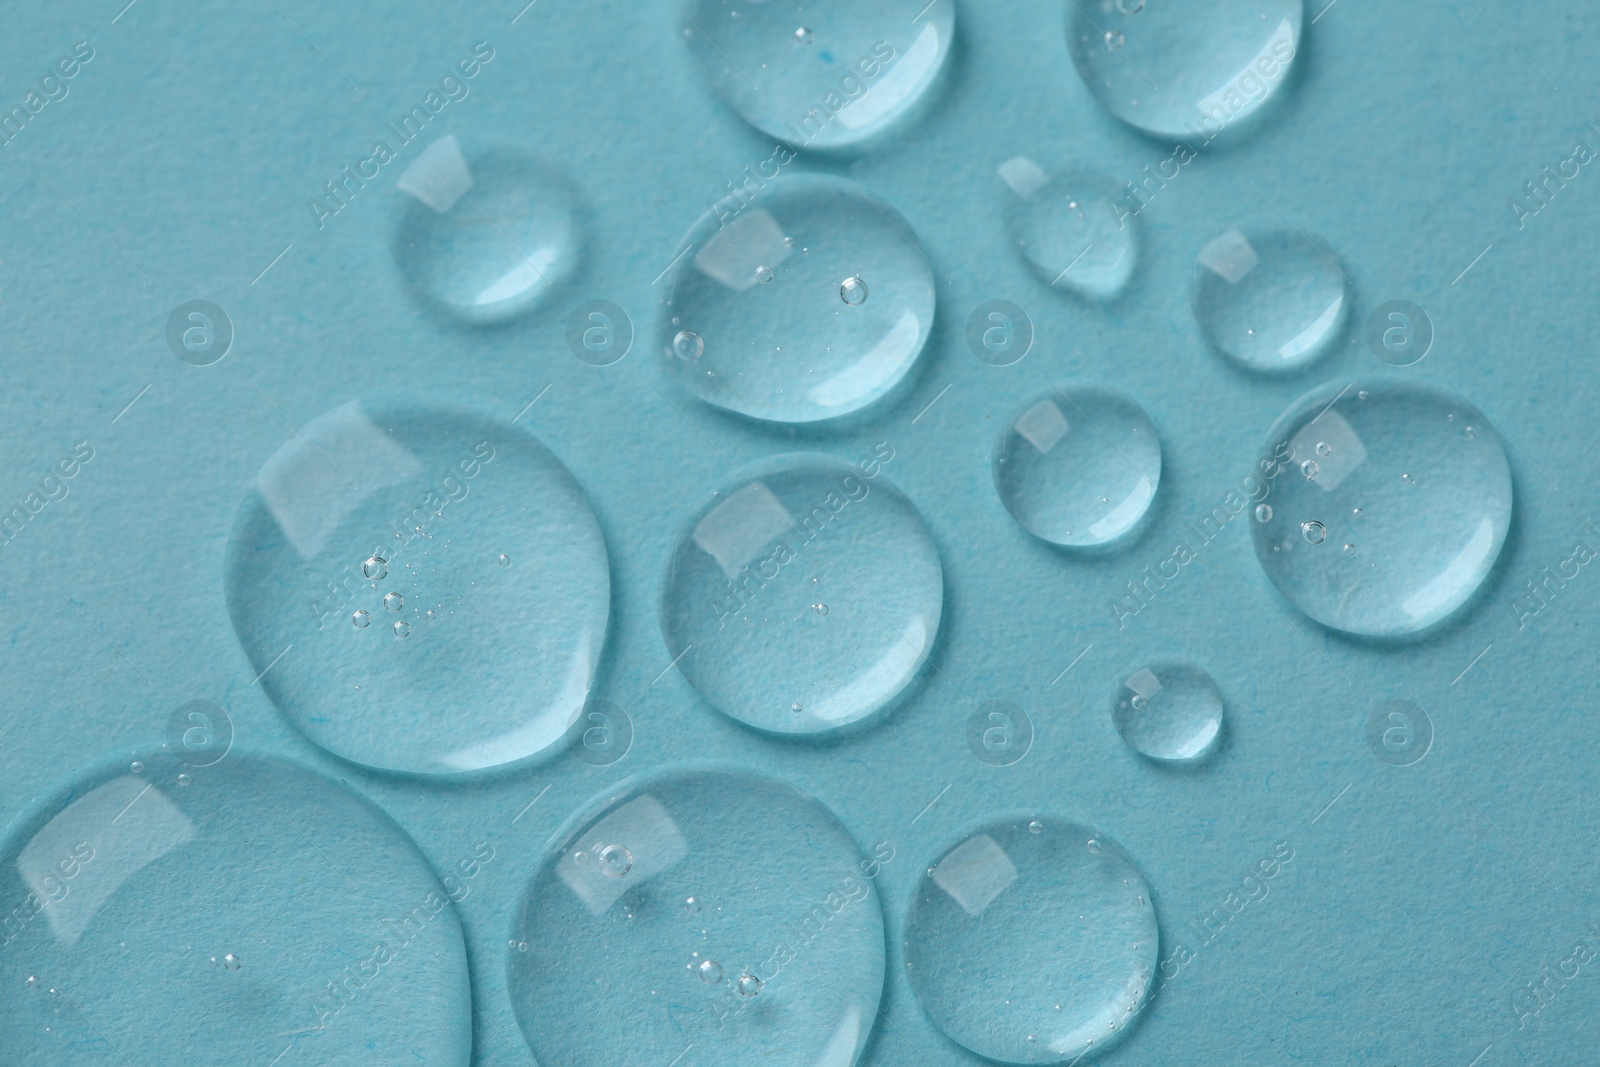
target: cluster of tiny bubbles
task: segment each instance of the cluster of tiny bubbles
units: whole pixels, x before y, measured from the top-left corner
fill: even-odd
[[[633,856],[630,850],[619,844],[607,844],[597,851],[597,862],[602,873],[613,878],[620,878],[626,875],[633,866]]]
[[[370,625],[371,618],[370,613],[364,609],[357,609],[352,614],[351,618],[353,626],[357,628],[365,628]]]
[[[1199,146],[1224,132],[1249,128],[1272,108],[1290,77],[1290,67],[1297,53],[1303,13],[1301,0],[1193,0],[1180,4],[1159,4],[1147,9],[1143,0],[1104,0],[1070,4],[1067,17],[1068,47],[1077,73],[1098,102],[1117,118],[1144,131],[1164,137],[1180,136]],[[1115,15],[1139,16],[1119,24]]]
[[[1001,179],[1011,192],[1003,213],[1010,238],[1030,268],[1047,284],[1095,301],[1111,300],[1125,289],[1135,270],[1138,251],[1137,233],[1127,210],[1118,206],[1123,194],[1116,180],[1102,174],[1078,170],[1052,174],[1027,156],[1016,156],[997,168]]]
[[[991,463],[994,485],[1003,504],[1022,527],[1041,540],[1069,548],[1099,547],[1127,539],[1139,528],[1148,513],[1159,483],[1162,461],[1160,444],[1153,422],[1134,400],[1118,392],[1098,387],[1072,386],[1056,389],[1033,400],[1011,419],[996,441]]]
[[[386,577],[388,572],[387,561],[380,556],[374,554],[362,563],[362,573],[368,580],[375,581],[381,580]]]
[[[1260,452],[1264,470],[1284,455],[1320,457],[1301,461],[1302,473],[1316,463],[1316,477],[1280,479],[1276,513],[1288,522],[1252,526],[1252,542],[1263,571],[1286,600],[1314,621],[1340,631],[1370,637],[1393,637],[1425,631],[1467,604],[1491,572],[1510,527],[1513,498],[1509,464],[1496,435],[1460,433],[1467,419],[1461,399],[1407,380],[1389,380],[1356,390],[1351,383],[1331,383],[1300,397],[1276,423]],[[1342,547],[1340,552],[1303,550],[1327,542]]]
[[[989,817],[943,851],[918,888],[906,915],[903,939],[906,973],[920,1007],[947,1037],[978,1055],[1004,1063],[1063,1063],[1082,1053],[1098,1052],[1114,1041],[1146,1004],[1158,949],[1157,923],[1147,884],[1121,849],[1088,826],[1055,816],[1014,815]],[[1041,913],[1056,916],[1049,924],[1036,921]]]
[[[1117,689],[1112,706],[1114,726],[1127,744],[1144,757],[1166,764],[1194,764],[1214,751],[1220,739],[1225,707],[1220,693],[1212,678],[1199,667],[1182,661],[1152,663],[1129,674]]]
[[[1300,371],[1326,353],[1336,341],[1349,313],[1349,281],[1332,256],[1296,229],[1245,233],[1232,229],[1211,241],[1201,250],[1193,270],[1191,302],[1195,320],[1211,344],[1249,370],[1267,373]]]
[[[956,0],[877,0],[869,4],[843,0],[809,0],[805,3],[735,4],[737,0],[679,0],[684,43],[712,88],[742,119],[769,136],[813,149],[828,150],[873,143],[891,128],[915,114],[944,69],[951,53]]]
[[[769,182],[730,219],[724,209],[706,213],[690,228],[662,306],[663,371],[682,388],[709,404],[750,417],[779,423],[811,423],[837,418],[876,402],[902,380],[922,353],[933,325],[936,296],[933,271],[904,217],[854,184],[831,175],[789,174]],[[872,278],[872,299],[868,300],[865,278]]]
[[[746,997],[753,997],[759,993],[764,984],[759,977],[751,973],[746,972],[739,977],[736,982],[736,988],[739,994]]]

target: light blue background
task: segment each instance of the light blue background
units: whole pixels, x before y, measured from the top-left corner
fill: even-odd
[[[1155,885],[1165,953],[1280,841],[1296,850],[1288,868],[1156,997],[1135,1032],[1104,1063],[1582,1063],[1600,1036],[1600,981],[1586,970],[1519,1031],[1509,996],[1588,935],[1598,883],[1593,568],[1586,568],[1525,631],[1508,602],[1538,570],[1568,557],[1595,505],[1594,247],[1600,178],[1590,166],[1519,233],[1506,199],[1580,140],[1600,149],[1600,11],[1581,4],[1341,0],[1308,27],[1288,105],[1244,144],[1204,154],[1143,212],[1144,261],[1127,296],[1103,310],[1043,287],[1007,245],[996,166],[1013,155],[1085,164],[1127,181],[1172,151],[1103,115],[1070,68],[1058,2],[963,1],[952,80],[927,120],[859,162],[829,163],[904,213],[941,274],[939,328],[907,385],[849,425],[795,433],[664,400],[650,342],[659,271],[723,182],[773,151],[697,80],[670,5],[643,0],[543,0],[453,4],[186,3],[113,0],[9,8],[0,37],[0,104],[9,109],[79,39],[97,55],[0,156],[0,500],[18,501],[75,441],[91,440],[96,457],[0,556],[1,817],[85,760],[160,735],[170,710],[193,697],[224,704],[245,747],[294,755],[364,791],[403,824],[442,871],[487,839],[498,852],[460,909],[473,961],[479,1064],[529,1062],[503,987],[503,950],[513,906],[546,837],[581,803],[623,775],[690,758],[730,758],[794,780],[829,804],[864,845],[890,840],[898,852],[883,881],[891,939],[925,858],[984,812],[1031,806],[1090,818],[1137,861]],[[611,548],[614,626],[597,692],[630,710],[638,733],[631,754],[607,770],[566,759],[468,786],[381,778],[327,757],[298,737],[254,686],[221,597],[224,547],[248,480],[296,425],[358,395],[411,393],[511,417],[548,386],[524,420],[587,488]],[[1105,602],[1242,479],[1272,419],[1311,385],[1384,371],[1360,336],[1371,309],[1398,297],[1426,307],[1439,334],[1427,360],[1398,374],[1462,390],[1515,445],[1516,518],[1500,567],[1475,606],[1443,634],[1399,647],[1364,644],[1325,634],[1268,591],[1240,520],[1120,633]],[[879,728],[834,746],[785,745],[750,733],[700,703],[668,664],[655,616],[660,580],[679,523],[740,464],[800,446],[858,459],[884,439],[898,452],[885,474],[920,506],[939,542],[946,573],[946,619],[930,677]],[[503,330],[464,330],[421,310],[402,288],[390,247],[402,204],[392,165],[319,233],[304,202],[482,39],[497,55],[429,130],[532,148],[567,169],[589,209],[587,261],[551,306]],[[1117,385],[1147,408],[1165,444],[1158,520],[1135,546],[1106,560],[1072,559],[1029,539],[998,504],[987,469],[993,436],[1024,398],[1069,378]],[[1307,376],[1276,382],[1249,377],[1204,348],[1187,306],[1187,275],[1198,248],[1229,225],[1281,225],[1279,211],[1338,250],[1356,289],[1346,341]],[[1191,657],[1213,672],[1229,704],[1225,749],[1201,774],[1167,775],[1137,760],[1113,732],[1108,706],[1118,672],[1156,654]],[[916,1009],[891,943],[890,978],[871,1063],[969,1063]],[[961,337],[971,308],[996,297],[1025,306],[1039,333],[1028,359],[1001,370],[974,360]],[[632,355],[609,369],[581,364],[564,344],[566,314],[594,297],[628,308],[640,333]],[[1431,754],[1410,769],[1384,766],[1365,747],[1367,711],[1393,697],[1427,708],[1437,734]],[[995,769],[972,758],[963,731],[978,703],[998,697],[1030,709],[1038,737],[1023,763]],[[229,311],[238,335],[226,360],[198,370],[173,359],[162,336],[171,309],[199,297]]]

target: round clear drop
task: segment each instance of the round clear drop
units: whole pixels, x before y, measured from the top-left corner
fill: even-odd
[[[1109,176],[1070,170],[1054,177],[1026,156],[1018,156],[1001,165],[998,172],[1010,191],[1004,217],[1012,241],[1030,267],[1047,284],[1093,300],[1109,300],[1122,293],[1131,278],[1137,262],[1138,242],[1131,214],[1121,203],[1123,192]]]
[[[943,603],[943,572],[933,537],[913,504],[889,482],[884,470],[895,452],[883,444],[871,456],[856,463],[812,452],[779,456],[746,470],[748,476],[716,494],[689,522],[671,558],[663,592],[661,624],[669,658],[707,701],[728,715],[758,729],[782,734],[819,734],[863,721],[888,705],[916,676],[938,633]]]
[[[1195,319],[1209,343],[1251,371],[1278,373],[1300,370],[1322,357],[1339,337],[1348,316],[1350,285],[1335,256],[1294,229],[1248,233],[1230,230],[1205,245],[1193,270],[1191,305]]]
[[[836,0],[775,0],[753,4],[742,0],[698,0],[682,5],[678,23],[683,39],[714,91],[744,120],[766,134],[798,148],[825,150],[865,146],[913,114],[937,83],[951,51],[956,7],[954,0],[880,0],[867,4]],[[776,154],[768,165],[774,169],[786,161]]]
[[[0,848],[0,893],[13,907],[0,960],[0,1016],[6,1020],[7,1061],[38,1067],[125,1067],[129,1063],[300,1064],[424,1062],[449,1067],[468,1067],[473,1045],[466,952],[461,928],[444,886],[410,838],[383,812],[348,787],[289,761],[234,751],[217,764],[199,768],[152,748],[130,773],[126,754],[94,762],[44,794],[13,824]]]
[[[1162,467],[1160,444],[1153,423],[1137,402],[1114,390],[1076,385],[1055,389],[1037,398],[1012,419],[997,440],[991,466],[996,490],[1003,504],[1022,527],[1047,542],[1070,547],[1095,547],[1118,541],[1138,528],[1156,494]]]
[[[593,803],[568,823],[537,867],[523,896],[510,937],[529,946],[508,956],[508,987],[514,1012],[539,1063],[669,1063],[691,1043],[706,1063],[855,1063],[873,1030],[885,969],[884,927],[874,878],[895,852],[884,844],[868,859],[827,807],[779,780],[720,768],[694,768],[629,780]],[[627,849],[633,862],[619,877],[597,868],[594,858],[609,848]],[[702,906],[687,912],[689,898]]]
[[[905,919],[903,946],[907,978],[923,1010],[948,1038],[983,1057],[1009,1064],[1066,1063],[1101,1051],[1120,1039],[1145,1006],[1156,971],[1159,933],[1150,888],[1120,848],[1088,826],[1051,815],[1031,812],[992,818],[971,829],[933,861],[918,882]]]
[[[1126,743],[1137,752],[1153,760],[1178,764],[1199,763],[1213,752],[1221,738],[1225,707],[1220,691],[1209,674],[1195,665],[1160,661],[1131,672],[1118,686],[1111,706],[1114,725]]]
[[[1308,617],[1333,629],[1370,637],[1394,637],[1425,630],[1447,618],[1469,601],[1493,569],[1510,527],[1513,499],[1510,469],[1500,439],[1475,408],[1461,398],[1421,384],[1383,380],[1357,383],[1334,382],[1305,394],[1275,423],[1261,452],[1261,470],[1273,473],[1274,509],[1270,521],[1251,525],[1254,550],[1264,572],[1283,596]],[[1300,457],[1316,455],[1314,464],[1302,465]]]
[[[409,197],[397,235],[396,254],[401,273],[413,291],[454,317],[476,324],[500,323],[537,307],[575,269],[581,246],[576,198],[565,178],[543,161],[498,149],[467,155],[453,133],[426,146],[395,183]]]
[[[603,535],[581,488],[558,459],[532,436],[504,422],[468,410],[354,401],[318,417],[289,439],[263,465],[236,518],[225,565],[227,601],[234,628],[268,696],[303,735],[338,756],[372,768],[430,774],[473,771],[514,762],[557,746],[582,709],[601,652],[609,613],[609,571]],[[363,560],[385,560],[383,580],[366,580]],[[351,626],[353,610],[384,621],[382,626]],[[502,550],[518,559],[516,568],[494,562]]]
[[[1080,78],[1098,102],[1118,119],[1158,137],[1183,137],[1195,150],[1226,131],[1239,132],[1254,126],[1285,93],[1300,46],[1303,0],[1185,0],[1181,3],[1111,4],[1074,1],[1066,7],[1068,48]]]
[[[721,207],[703,217],[690,233],[673,273],[662,315],[660,346],[666,376],[702,401],[754,418],[783,423],[809,423],[852,413],[883,397],[907,374],[923,350],[933,324],[936,297],[932,269],[919,250],[909,224],[887,205],[869,198],[850,183],[835,177],[809,175],[781,178],[730,217]]]

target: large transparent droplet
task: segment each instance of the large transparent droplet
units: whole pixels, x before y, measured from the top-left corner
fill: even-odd
[[[397,187],[410,198],[397,238],[397,257],[402,273],[415,292],[450,314],[473,323],[501,322],[537,306],[573,271],[579,251],[576,199],[565,179],[541,160],[496,150],[466,156],[453,133],[426,147],[399,177]]]
[[[935,303],[934,277],[909,225],[892,209],[839,178],[811,175],[779,180],[731,217],[708,214],[692,230],[673,273],[661,328],[661,347],[668,376],[705,402],[755,418],[788,423],[814,422],[851,413],[882,397],[904,377],[921,353],[933,324]]]
[[[14,823],[0,849],[0,898],[9,902],[0,968],[0,1018],[5,1019],[5,1062],[40,1067],[126,1067],[130,1064],[421,1063],[467,1067],[473,1046],[469,977],[461,928],[445,888],[411,840],[386,814],[342,784],[284,760],[233,752],[217,764],[196,768],[159,749],[149,749],[132,775],[127,754],[95,762],[49,791]]]
[[[1224,705],[1220,691],[1208,673],[1189,663],[1160,662],[1141,667],[1128,675],[1117,688],[1112,707],[1114,725],[1128,745],[1141,754],[1155,760],[1176,763],[1195,763],[1214,751],[1222,732]]]
[[[1149,885],[1115,843],[1076,821],[1032,812],[991,819],[971,830],[935,860],[919,883],[905,920],[904,947],[907,978],[921,1006],[948,1037],[981,1056],[1009,1064],[1064,1063],[1099,1052],[1119,1039],[1144,1008],[1155,973],[1158,945],[1157,923]]]
[[[1145,132],[1164,137],[1182,137],[1195,149],[1225,131],[1240,132],[1252,126],[1285,92],[1298,51],[1303,14],[1302,0],[1185,0],[1181,2],[1113,3],[1078,0],[1067,7],[1068,48],[1080,77],[1093,96],[1114,116]]]
[[[781,456],[745,470],[747,476],[716,495],[691,521],[673,555],[665,584],[660,621],[669,653],[687,680],[716,708],[754,727],[778,733],[820,733],[858,722],[885,707],[915,676],[937,635],[943,604],[943,576],[937,549],[920,514],[882,473],[895,451],[885,443],[857,463],[815,453]]]
[[[787,144],[809,149],[835,149],[869,142],[915,111],[936,83],[950,53],[955,17],[955,0],[876,0],[870,4],[840,0],[762,0],[685,0],[679,6],[682,37],[715,91],[749,124]]]
[[[1211,241],[1201,252],[1194,269],[1191,300],[1194,316],[1209,342],[1250,370],[1268,373],[1298,371],[1322,356],[1339,336],[1348,314],[1349,283],[1335,256],[1311,238],[1293,229],[1246,233],[1233,229]]]
[[[1053,176],[1027,157],[1018,156],[1001,165],[999,174],[1012,192],[1004,214],[1011,238],[1035,273],[1049,285],[1096,300],[1108,300],[1122,292],[1134,272],[1137,256],[1137,242],[1130,211],[1119,204],[1120,190],[1112,178],[1073,170]]]
[[[1120,393],[1099,387],[1075,386],[1052,390],[1024,407],[999,436],[991,464],[995,485],[1003,505],[1026,530],[1046,541],[1072,547],[1102,546],[1131,534],[1146,515],[1159,484],[1162,466],[1160,443],[1151,420],[1137,403]]]
[[[865,859],[848,832],[822,804],[779,781],[742,772],[702,769],[628,781],[580,813],[537,867],[522,899],[511,936],[528,946],[507,958],[510,1003],[539,1063],[668,1064],[691,1044],[700,1064],[854,1064],[874,1027],[885,968],[884,930],[875,880],[896,851],[885,843]],[[628,871],[615,878],[597,867],[594,858],[608,848],[625,848],[633,859]],[[698,901],[697,910],[685,911],[684,900]]]
[[[264,464],[237,517],[227,556],[227,601],[233,624],[261,685],[295,727],[329,752],[365,766],[422,773],[464,772],[521,760],[553,746],[581,711],[599,658],[609,615],[609,570],[603,537],[582,490],[559,460],[533,437],[501,421],[463,410],[351,402],[303,426]],[[363,562],[376,555],[386,563],[383,581],[367,580]],[[355,610],[384,620],[383,626],[350,626]],[[519,561],[515,568],[495,563],[502,551]]]
[[[1309,617],[1331,628],[1366,636],[1394,636],[1424,630],[1452,614],[1472,597],[1494,566],[1510,526],[1513,498],[1510,470],[1502,444],[1478,411],[1463,399],[1423,385],[1384,381],[1328,384],[1302,397],[1276,422],[1262,451],[1261,469],[1271,472],[1275,505],[1269,520],[1250,525],[1255,551],[1265,573],[1284,596]],[[1302,457],[1317,456],[1315,463],[1302,466]]]

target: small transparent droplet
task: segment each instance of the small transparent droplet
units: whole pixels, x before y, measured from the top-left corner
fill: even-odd
[[[602,872],[611,878],[620,878],[627,874],[633,863],[632,854],[626,847],[618,844],[610,844],[601,848],[597,854],[597,861]]]
[[[713,960],[707,959],[701,962],[697,969],[700,979],[707,984],[715,984],[720,982],[723,976],[723,969],[720,964]]]
[[[397,638],[404,638],[410,633],[410,624],[405,620],[397,620],[392,627],[392,631]]]
[[[399,592],[390,592],[383,597],[383,605],[386,610],[392,612],[398,612],[404,607],[404,598]]]
[[[368,580],[377,581],[386,577],[388,571],[386,559],[373,554],[362,565],[363,574]]]
[[[1332,450],[1331,446],[1325,441],[1318,441],[1315,446],[1315,450],[1318,455],[1325,458],[1331,454]]]
[[[750,973],[740,975],[736,983],[737,990],[742,996],[753,997],[759,993],[764,984],[760,978]]]
[[[586,863],[588,859],[588,853],[583,850],[578,850],[572,853],[573,862],[578,865],[582,865]]]
[[[1255,516],[1258,522],[1264,523],[1270,522],[1273,516],[1273,510],[1271,506],[1263,503],[1258,505],[1255,510]]]
[[[529,944],[525,941],[520,941],[516,943],[518,952],[527,952],[529,949]]]
[[[1360,390],[1357,395],[1359,400],[1365,401],[1370,399],[1370,393],[1365,390]]]
[[[695,913],[699,911],[702,905],[698,897],[690,896],[685,900],[685,909],[690,913]]]
[[[240,957],[233,953],[227,953],[222,960],[223,965],[227,970],[234,971],[238,971],[242,965],[242,961]]]
[[[1101,842],[1096,838],[1090,837],[1085,844],[1089,852],[1097,854],[1101,851]]]
[[[26,980],[27,985],[31,988],[37,988],[42,985],[42,981],[37,976],[29,975]]]
[[[1116,7],[1122,13],[1128,15],[1136,14],[1144,9],[1146,0],[1116,0]]]
[[[1418,484],[1417,479],[1409,473],[1402,473],[1401,478],[1402,483],[1408,486],[1414,487]]]
[[[502,553],[497,558],[497,563],[501,566],[509,566],[511,561],[509,556]]]
[[[1314,520],[1301,523],[1302,536],[1308,544],[1316,545],[1321,544],[1326,538],[1326,528],[1321,522]]]
[[[1144,711],[1148,704],[1147,700],[1143,695],[1135,694],[1130,701],[1132,707],[1136,710]]]
[[[858,306],[864,303],[868,296],[868,288],[864,280],[857,276],[853,276],[842,283],[840,289],[840,296],[844,303],[850,306]]]
[[[796,44],[802,46],[811,44],[814,38],[813,32],[810,28],[802,26],[796,29],[794,33],[794,39]]]
[[[763,284],[770,283],[774,277],[774,272],[769,266],[761,265],[756,268],[755,277],[757,282]]]
[[[1124,36],[1121,32],[1114,30],[1109,30],[1104,33],[1104,39],[1108,48],[1114,51],[1119,50],[1123,47],[1125,40]]]
[[[366,628],[370,623],[370,616],[369,612],[363,609],[359,609],[353,612],[351,619],[354,628]]]
[[[1029,833],[1037,834],[1041,833],[1044,828],[1043,823],[1037,820],[1032,820],[1028,825]]]
[[[1356,507],[1352,509],[1352,516],[1357,519],[1364,517],[1364,510],[1360,507]]]
[[[818,614],[824,616],[828,614],[828,606],[823,603],[816,603],[812,605],[812,610]]]
[[[180,773],[177,777],[177,783],[181,786],[187,786],[191,783],[192,779],[187,773]]]
[[[1314,481],[1320,472],[1320,467],[1315,461],[1307,459],[1301,465],[1301,472],[1307,481]]]
[[[1346,555],[1354,555],[1356,551],[1356,546],[1352,543],[1344,543],[1343,550]]]
[[[131,772],[135,774],[143,773],[144,765],[141,761],[136,760],[131,763],[130,768]]]
[[[682,330],[675,335],[673,341],[673,352],[676,357],[685,361],[691,361],[699,359],[704,350],[704,342],[700,335],[691,330]]]

